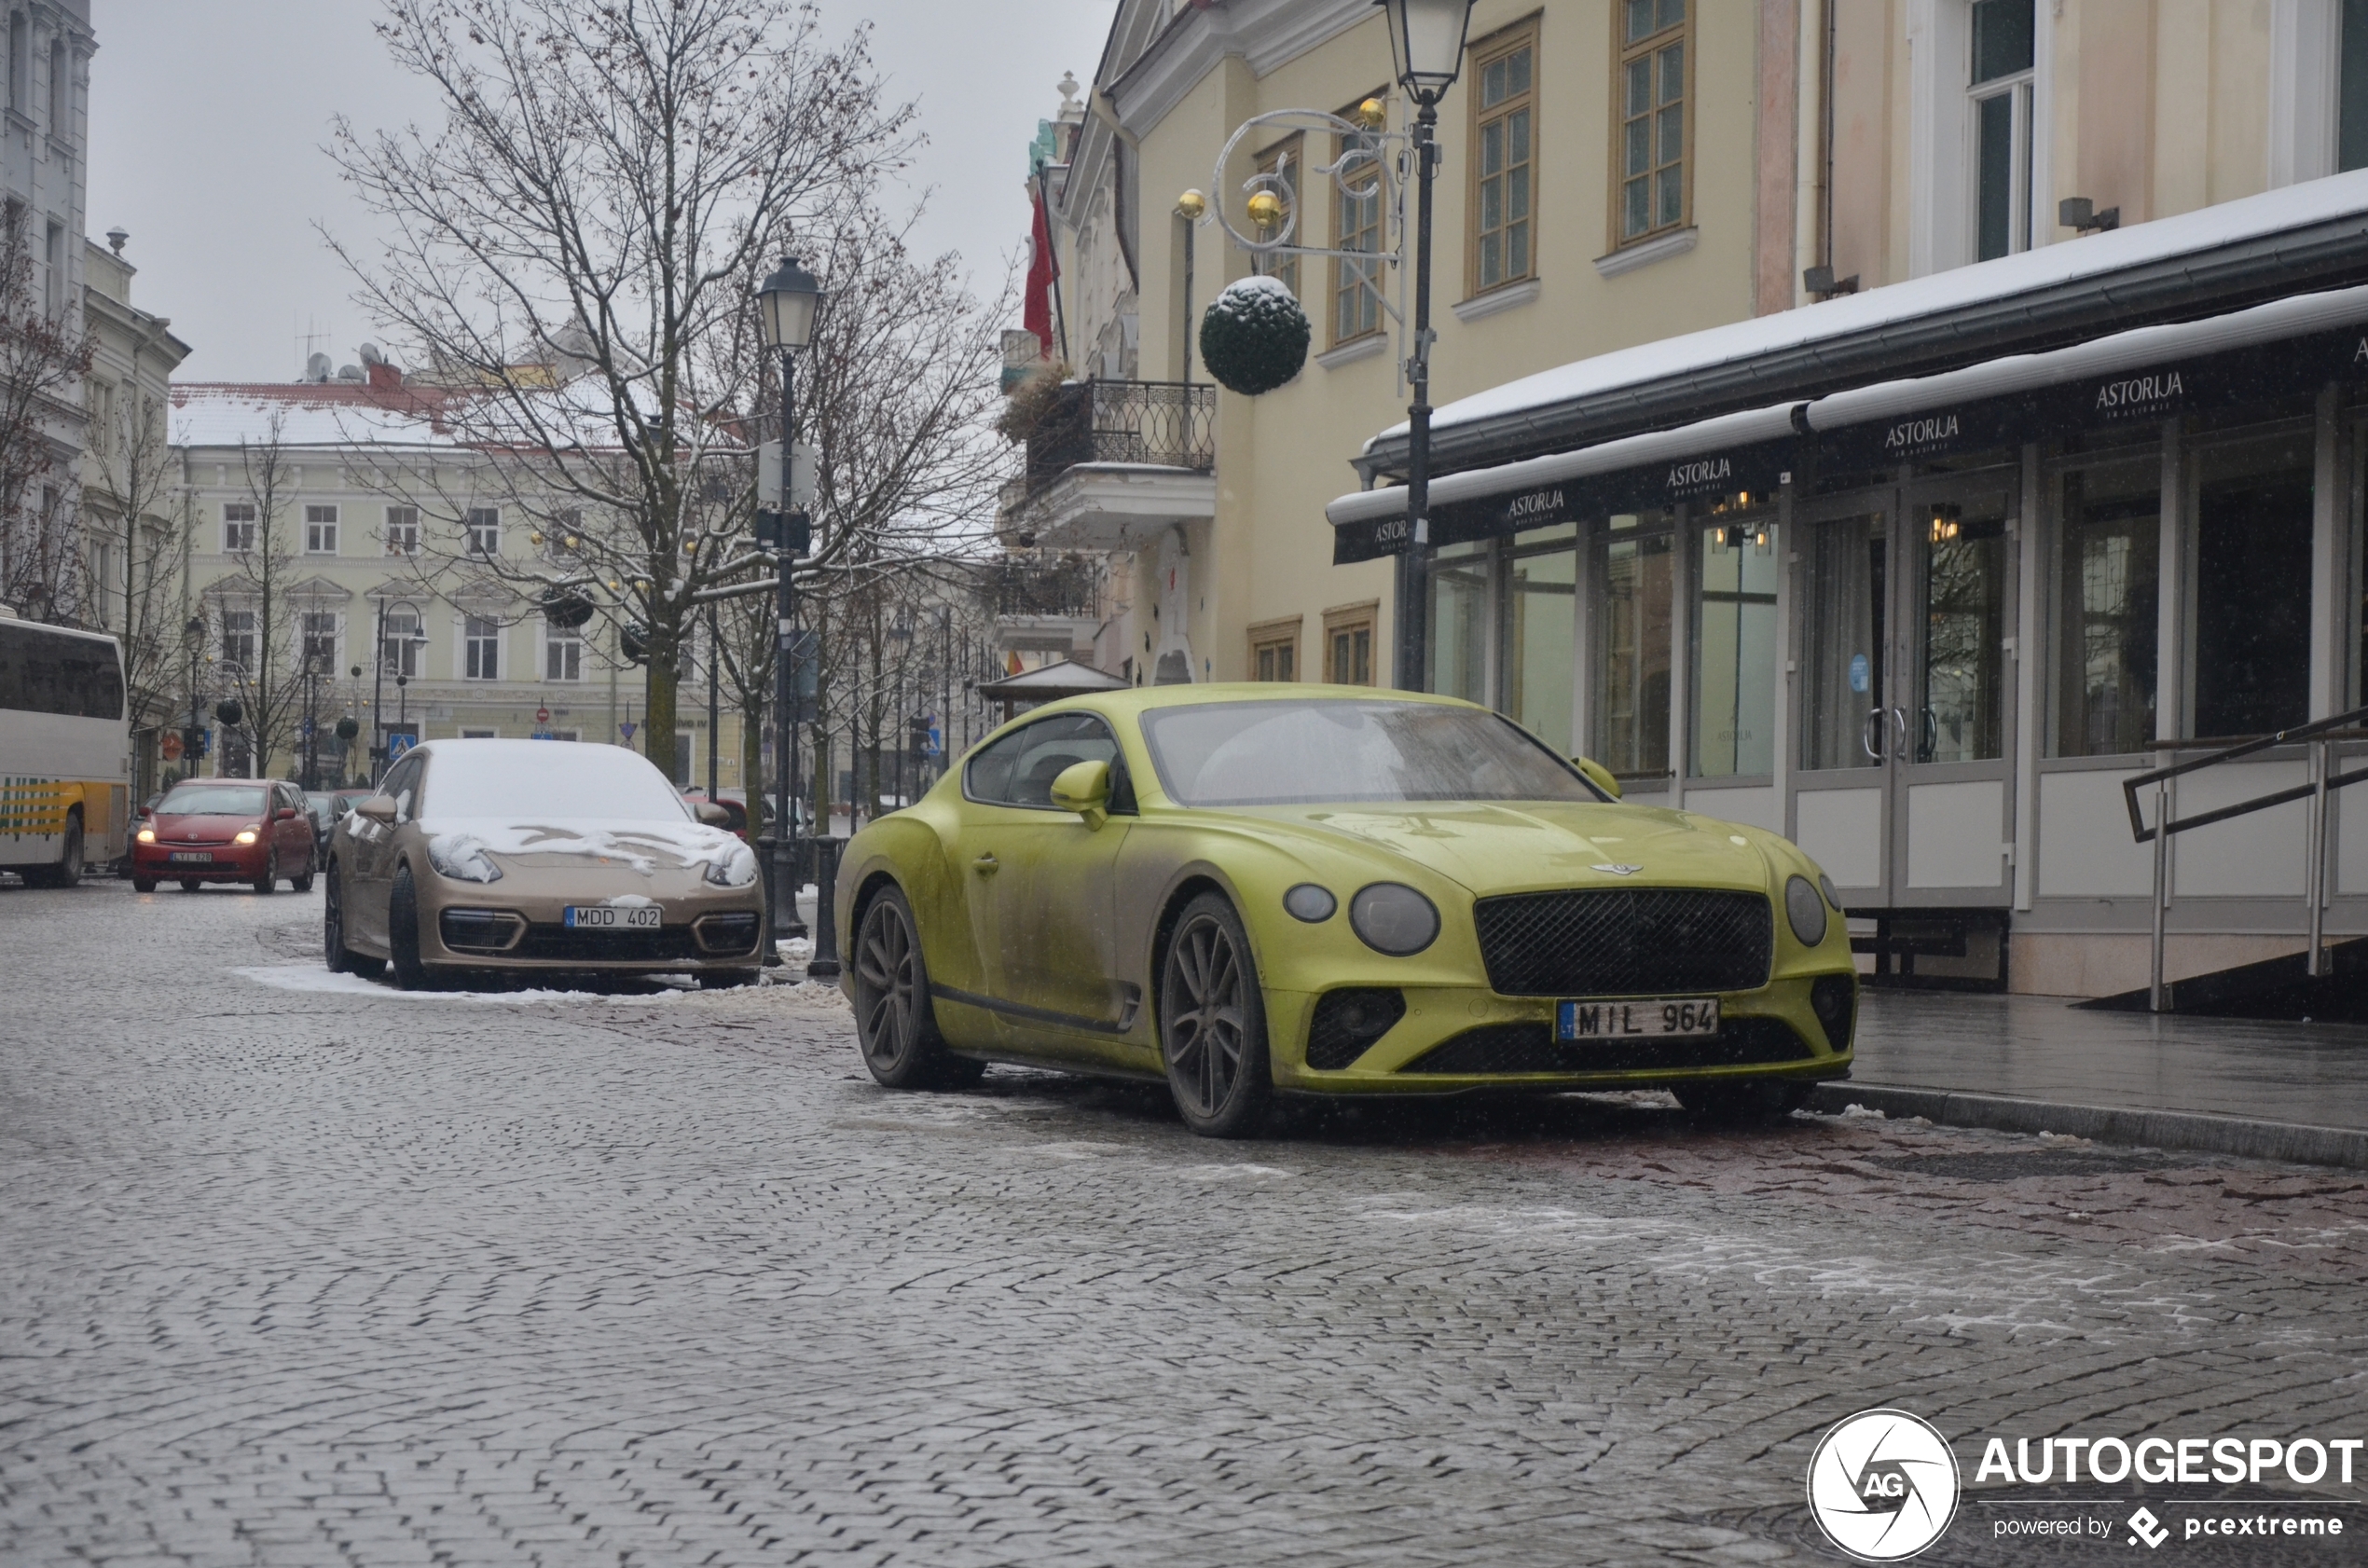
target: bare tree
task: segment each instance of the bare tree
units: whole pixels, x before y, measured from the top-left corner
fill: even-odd
[[[300,558],[295,523],[286,516],[295,478],[282,452],[282,418],[276,413],[260,440],[240,442],[244,501],[225,506],[226,552],[240,565],[237,572],[215,580],[201,590],[215,628],[218,687],[243,708],[241,724],[253,749],[254,777],[271,777],[273,760],[290,748],[304,694],[298,653],[306,615],[324,612],[302,598],[297,574]]]
[[[117,634],[121,645],[130,708],[135,728],[164,723],[176,708],[187,594],[186,571],[192,520],[187,505],[173,505],[176,472],[169,447],[168,413],[162,399],[142,395],[136,387],[93,424],[83,497],[87,511],[112,523],[120,545],[123,575],[120,604],[113,603],[109,585],[89,584],[80,619]]]
[[[35,620],[77,619],[89,593],[71,458],[74,447],[62,435],[77,416],[76,401],[94,350],[61,265],[44,268],[34,254],[28,208],[10,198],[0,214],[0,598]]]
[[[750,280],[783,248],[790,228],[833,211],[911,147],[910,107],[883,106],[862,31],[835,48],[822,41],[812,7],[784,0],[389,0],[379,31],[396,62],[435,87],[447,115],[441,131],[364,135],[340,122],[331,152],[368,208],[391,222],[395,237],[377,259],[338,249],[361,282],[360,302],[410,343],[424,372],[452,392],[443,415],[457,435],[505,467],[521,505],[580,531],[578,584],[608,588],[649,648],[649,754],[672,766],[677,661],[704,588],[747,576],[752,560],[735,542],[726,507],[701,506],[709,449],[733,443],[726,423],[747,389],[717,378],[717,343],[750,326]]]

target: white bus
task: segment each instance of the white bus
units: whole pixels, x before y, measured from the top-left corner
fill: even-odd
[[[79,880],[85,863],[115,861],[124,856],[130,818],[131,743],[119,645],[113,637],[29,622],[0,606],[0,865],[36,886],[67,887]]]

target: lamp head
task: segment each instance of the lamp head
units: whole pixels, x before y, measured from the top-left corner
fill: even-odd
[[[1472,0],[1375,0],[1387,16],[1397,80],[1413,96],[1436,103],[1460,73]]]
[[[826,295],[819,281],[805,269],[797,258],[789,258],[759,287],[758,297],[764,345],[776,351],[795,351],[810,344],[814,326]]]

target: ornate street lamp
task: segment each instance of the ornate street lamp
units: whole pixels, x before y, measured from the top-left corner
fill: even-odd
[[[804,938],[807,931],[797,912],[792,808],[796,797],[795,682],[795,607],[792,543],[786,522],[792,505],[794,434],[793,366],[795,354],[808,346],[826,294],[820,283],[794,258],[787,258],[762,285],[757,296],[763,341],[780,356],[781,372],[780,489],[783,525],[777,539],[776,805],[757,846],[771,913],[766,937],[767,956],[777,954],[779,940]],[[807,967],[811,976],[825,960],[819,952]],[[822,974],[837,973],[834,955]]]
[[[1407,489],[1409,537],[1400,563],[1399,687],[1418,691],[1427,685],[1427,502],[1431,411],[1427,385],[1430,343],[1431,249],[1438,103],[1461,72],[1472,0],[1374,0],[1386,13],[1397,79],[1418,107],[1411,140],[1417,180],[1417,220],[1412,349],[1407,366],[1411,388]]]

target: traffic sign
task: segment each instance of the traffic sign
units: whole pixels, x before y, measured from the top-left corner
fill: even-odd
[[[300,727],[300,734],[307,738],[312,737],[316,731],[316,726],[314,719],[308,716],[301,721]]]
[[[538,707],[535,712],[535,720],[538,724],[548,723],[552,717],[550,709],[546,707]]]
[[[400,759],[420,742],[415,727],[408,728],[390,726],[387,740],[387,760],[391,763]]]
[[[635,722],[627,721],[620,723],[619,728],[623,737],[628,741],[634,736],[638,727]]]

